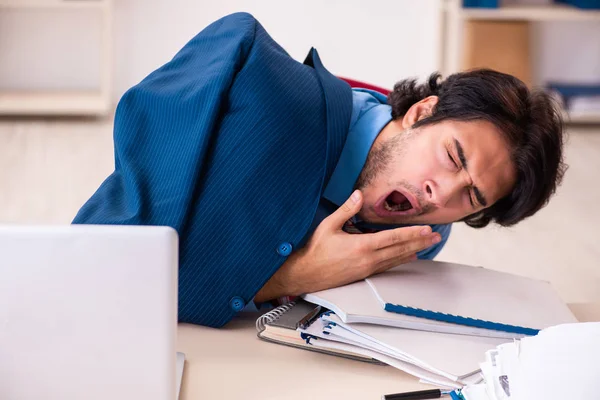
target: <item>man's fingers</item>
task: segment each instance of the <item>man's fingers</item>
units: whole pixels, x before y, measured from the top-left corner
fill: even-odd
[[[431,226],[412,226],[410,227],[406,227],[387,230],[371,234],[372,248],[377,249],[381,249],[399,244],[405,242],[430,236],[432,232]]]
[[[412,256],[412,255],[429,247],[436,243],[438,243],[441,238],[439,234],[435,233],[429,237],[422,237],[418,239],[415,239],[392,246],[387,247],[376,252],[376,264],[379,265],[385,264],[389,260],[399,259]]]
[[[363,202],[363,198],[362,194],[360,190],[356,190],[346,201],[343,205],[338,208],[334,213],[330,215],[323,221],[330,229],[335,230],[340,230],[347,221],[359,212],[362,206]]]

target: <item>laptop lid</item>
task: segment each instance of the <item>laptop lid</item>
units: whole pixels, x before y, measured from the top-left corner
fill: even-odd
[[[176,398],[176,379],[175,372],[177,313],[177,233],[170,228],[158,227],[107,226],[73,225],[60,227],[0,227],[0,398],[12,400],[55,399],[67,400],[94,399],[119,399],[172,400]]]

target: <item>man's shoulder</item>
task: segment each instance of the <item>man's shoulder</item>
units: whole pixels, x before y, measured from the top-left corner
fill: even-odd
[[[224,22],[245,22],[249,23],[254,24],[258,23],[258,21],[251,13],[245,12],[236,12],[224,16],[219,20],[217,22],[219,21]]]
[[[248,42],[252,42],[254,39],[257,27],[261,25],[256,18],[251,14],[247,12],[236,12],[224,16],[214,21],[203,29],[196,37],[198,39],[205,39],[207,36],[217,40],[230,40]]]

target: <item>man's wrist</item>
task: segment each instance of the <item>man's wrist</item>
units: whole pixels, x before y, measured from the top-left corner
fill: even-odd
[[[261,303],[285,296],[297,296],[303,293],[299,284],[299,280],[295,277],[295,273],[300,257],[299,251],[292,254],[259,291],[254,298],[256,302]]]
[[[262,303],[270,301],[283,295],[279,294],[283,292],[281,284],[278,281],[277,273],[270,278],[254,297],[254,301],[257,303]]]

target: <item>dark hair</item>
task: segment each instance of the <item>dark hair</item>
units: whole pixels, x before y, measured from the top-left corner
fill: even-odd
[[[542,90],[529,90],[525,84],[514,76],[487,69],[478,69],[450,75],[447,79],[440,81],[441,74],[433,73],[425,84],[418,85],[415,79],[404,80],[397,83],[388,97],[394,119],[402,117],[412,105],[433,94],[439,98],[431,114],[415,123],[413,128],[436,124],[446,120],[464,121],[483,120],[491,122],[503,132],[511,149],[511,157],[517,172],[517,182],[509,194],[489,207],[463,219],[467,225],[477,228],[485,227],[492,221],[502,226],[511,226],[534,214],[546,205],[560,183],[566,170],[563,160],[564,125],[558,106],[551,96]]]

